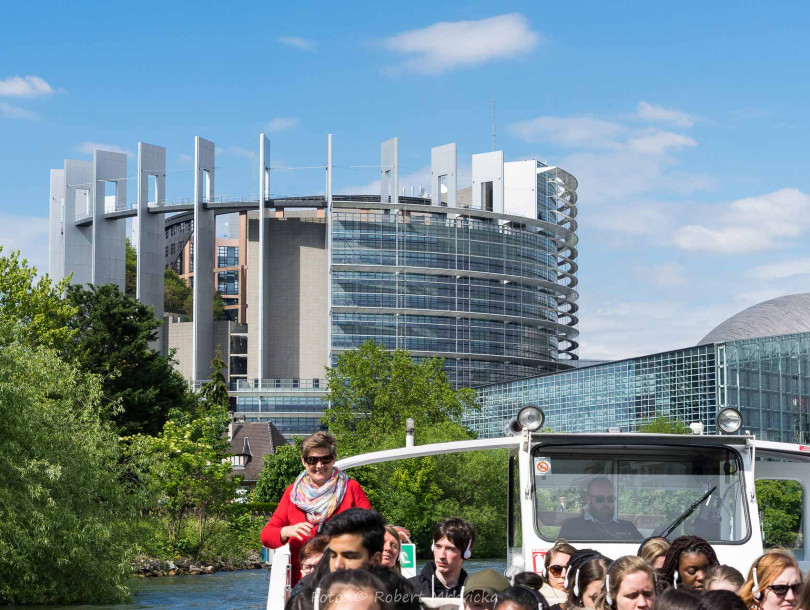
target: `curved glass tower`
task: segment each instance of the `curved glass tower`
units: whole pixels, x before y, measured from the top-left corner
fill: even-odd
[[[331,217],[331,356],[355,348],[370,339],[391,349],[405,348],[415,357],[443,356],[452,382],[459,386],[476,386],[566,368],[566,361],[577,358],[576,249],[576,180],[567,172],[532,161],[515,163],[524,177],[528,170],[535,182],[530,209],[526,204],[526,193],[517,193],[518,201],[510,201],[510,182],[506,181],[503,212],[494,211],[485,198],[480,210],[465,204],[465,191],[460,191],[457,206],[435,205],[423,198],[399,197],[397,204],[381,202],[379,197],[334,196]]]

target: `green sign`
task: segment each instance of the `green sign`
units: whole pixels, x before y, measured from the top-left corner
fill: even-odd
[[[415,570],[416,565],[415,548],[414,544],[404,543],[401,545],[400,556],[400,564],[402,569]]]

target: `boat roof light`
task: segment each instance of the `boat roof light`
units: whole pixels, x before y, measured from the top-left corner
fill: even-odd
[[[532,405],[527,405],[520,409],[517,416],[517,421],[521,428],[527,429],[532,432],[538,431],[543,426],[544,420],[544,413],[539,407]]]
[[[742,417],[740,412],[736,408],[727,407],[718,414],[716,421],[717,426],[724,434],[732,434],[736,432],[741,428],[742,422]]]

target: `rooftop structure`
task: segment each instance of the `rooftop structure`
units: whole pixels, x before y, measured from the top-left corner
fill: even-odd
[[[333,195],[332,136],[327,137],[324,196],[270,197],[269,140],[259,136],[259,198],[214,196],[215,145],[196,137],[193,197],[174,201],[165,200],[166,150],[159,146],[138,144],[138,202],[127,204],[121,184],[127,178],[126,155],[96,150],[93,161],[66,161],[63,169],[51,171],[51,274],[58,279],[73,271],[73,283],[124,283],[124,218],[137,216],[135,244],[138,256],[137,298],[163,316],[163,267],[173,263],[193,232],[193,251],[181,270],[194,272],[193,322],[166,326],[156,347],[175,347],[184,372],[192,381],[206,379],[216,345],[230,344],[229,360],[245,367],[232,380],[237,412],[254,421],[275,421],[286,435],[313,432],[322,412],[324,367],[332,365],[339,354],[372,339],[390,349],[405,348],[416,358],[443,356],[450,379],[457,386],[477,386],[569,368],[577,361],[577,181],[567,171],[535,161],[504,162],[503,151],[472,155],[472,187],[459,190],[456,144],[431,149],[431,193],[408,197],[399,186],[398,138],[380,144],[380,195]],[[215,215],[236,212],[245,213],[238,263],[224,269],[235,272],[247,327],[236,324],[223,329],[214,325],[212,309],[218,251],[214,235]]]

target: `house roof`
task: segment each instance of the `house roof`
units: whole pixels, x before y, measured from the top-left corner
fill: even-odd
[[[286,439],[282,434],[272,423],[244,422],[232,422],[231,452],[235,454],[243,454],[248,455],[244,469],[235,469],[235,473],[244,475],[245,482],[257,482],[263,466],[263,459],[265,455],[274,454],[278,448],[286,444]]]

